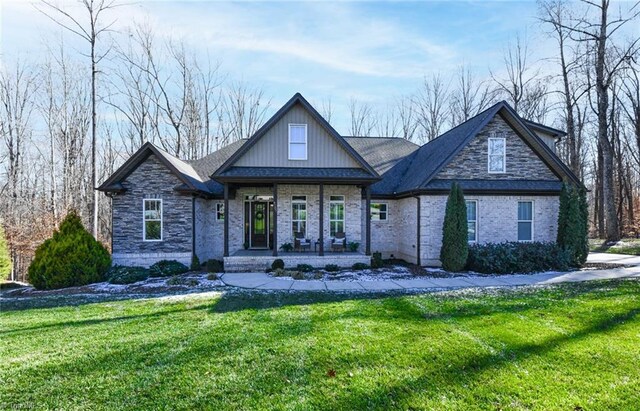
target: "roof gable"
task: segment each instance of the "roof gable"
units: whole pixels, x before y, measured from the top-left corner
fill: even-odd
[[[376,172],[331,126],[298,92],[272,117],[240,148],[232,155],[213,173],[212,178],[221,176],[232,167],[308,168],[324,167],[329,168],[360,168],[372,177],[379,177]],[[298,161],[288,159],[288,124],[307,124],[307,136],[308,160]]]

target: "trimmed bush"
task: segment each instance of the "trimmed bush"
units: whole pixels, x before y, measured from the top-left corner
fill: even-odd
[[[54,232],[52,237],[44,242],[36,249],[35,256],[28,270],[28,280],[36,289],[51,289],[84,285],[104,281],[107,272],[111,264],[111,259],[108,251],[100,242],[96,241],[84,227],[79,216],[75,211],[71,211],[62,222],[59,229]]]
[[[150,266],[149,271],[150,277],[169,277],[184,273],[188,271],[188,267],[181,263],[177,261],[173,260],[162,260]]]
[[[291,277],[295,280],[304,280],[305,278],[305,276],[303,272],[299,271],[294,271],[292,272],[291,273]]]
[[[4,231],[2,226],[0,226],[0,280],[8,279],[10,275],[12,267],[12,264],[8,246]]]
[[[467,267],[469,270],[482,273],[497,274],[524,273],[539,272],[553,270],[564,271],[568,270],[571,264],[571,253],[552,242],[506,242],[504,243],[497,243],[477,244],[469,247],[469,255]]]
[[[285,264],[283,260],[281,259],[275,259],[272,263],[271,268],[274,270],[279,269],[283,269],[285,268]]]
[[[212,281],[218,280],[218,277],[217,273],[213,272],[215,273],[209,273],[207,276],[207,280]]]
[[[442,246],[440,254],[440,260],[444,269],[451,272],[461,271],[465,266],[468,256],[468,230],[466,205],[463,192],[457,183],[452,184],[447,202],[443,226]]]
[[[273,270],[271,274],[275,277],[282,277],[289,276],[290,273],[284,270],[284,268],[277,268]]]
[[[338,265],[334,264],[327,264],[325,267],[325,271],[332,272],[336,272],[340,270],[340,268]]]
[[[205,264],[205,268],[207,272],[214,272],[219,273],[224,272],[224,264],[222,260],[210,259]]]
[[[195,253],[192,257],[192,259],[190,269],[192,271],[200,271],[202,267],[200,263],[200,261],[197,255]]]
[[[199,283],[199,281],[195,279],[191,278],[187,278],[179,276],[173,276],[167,280],[166,284],[170,286],[197,286]]]
[[[571,254],[571,266],[579,267],[585,264],[589,252],[588,233],[588,208],[585,190],[566,183],[564,183],[562,189],[560,197],[560,206],[558,216],[558,224],[557,241],[558,245]]]
[[[298,264],[296,268],[297,270],[302,272],[304,273],[313,271],[313,267],[311,265],[307,264]]]
[[[359,248],[360,244],[359,242],[349,242],[348,245],[349,250],[352,252],[357,252],[358,248]]]
[[[368,265],[364,263],[354,263],[352,267],[353,270],[365,270],[370,268],[369,265]]]
[[[384,262],[382,258],[382,254],[379,252],[374,252],[372,255],[371,263],[371,267],[375,269],[376,268],[382,268],[384,264]]]
[[[107,275],[109,283],[116,284],[131,284],[137,282],[146,280],[149,276],[149,273],[147,269],[142,267],[135,267],[121,266],[118,265],[111,267]]]

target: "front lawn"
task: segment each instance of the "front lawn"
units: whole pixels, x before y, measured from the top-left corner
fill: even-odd
[[[640,256],[640,239],[624,239],[617,242],[607,242],[606,240],[598,239],[589,239],[590,247],[590,251],[595,252],[602,252],[618,254],[636,255]]]
[[[622,410],[637,409],[640,399],[640,280],[627,280],[560,285],[548,288],[407,295],[233,292],[97,302],[76,297],[49,297],[53,308],[30,308],[27,301],[4,301],[0,315],[2,340],[0,347],[0,409],[231,409],[316,409],[337,410],[386,409]]]

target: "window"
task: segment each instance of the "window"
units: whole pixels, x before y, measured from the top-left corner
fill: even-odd
[[[493,137],[488,139],[488,173],[502,173],[506,172],[506,142],[505,138],[497,138]]]
[[[300,232],[306,237],[306,221],[307,217],[306,200],[306,196],[292,196],[292,229],[293,235],[295,238],[295,233]]]
[[[470,201],[466,201],[466,207],[468,227],[468,242],[477,242],[477,201],[473,200],[468,200]]]
[[[143,202],[144,213],[143,211],[143,241],[162,241],[162,200],[158,199],[145,199]]]
[[[336,233],[344,232],[344,227],[345,217],[344,213],[345,209],[344,196],[330,196],[330,234],[333,238]]]
[[[224,203],[216,203],[216,220],[221,221],[223,221],[225,217]]]
[[[388,207],[387,203],[371,203],[370,214],[371,212],[371,221],[387,221],[388,215]]]
[[[533,241],[533,201],[522,201],[518,203],[518,241]]]
[[[307,160],[307,124],[289,124],[289,149],[288,160]]]

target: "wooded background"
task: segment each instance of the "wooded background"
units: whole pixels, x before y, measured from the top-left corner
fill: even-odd
[[[87,227],[106,245],[110,242],[110,199],[93,190],[147,140],[182,159],[196,159],[239,139],[250,137],[271,112],[271,98],[260,88],[228,79],[222,62],[203,58],[179,39],[160,40],[150,27],[135,23],[124,33],[113,33],[111,11],[128,5],[108,0],[82,0],[84,15],[75,15],[47,0],[35,5],[39,10],[86,44],[86,50],[73,49],[54,39],[48,43],[48,52],[35,61],[4,62],[0,75],[0,131],[1,135],[0,218],[8,242],[16,279],[23,279],[36,247],[49,236],[70,208],[78,211]],[[622,36],[624,26],[638,23],[640,11],[638,2],[622,9],[612,7],[609,0],[573,2],[549,1],[539,2],[538,29],[556,43],[555,51],[541,60],[532,61],[529,42],[525,36],[512,39],[505,51],[501,70],[480,73],[462,64],[456,73],[426,75],[410,95],[390,97],[384,108],[353,99],[349,100],[350,136],[397,136],[423,144],[502,99],[510,103],[522,117],[565,130],[568,134],[557,145],[559,155],[589,189],[591,236],[612,240],[640,235],[640,39]],[[333,112],[331,99],[313,102],[330,123]]]

